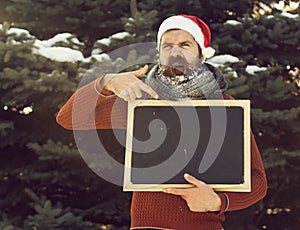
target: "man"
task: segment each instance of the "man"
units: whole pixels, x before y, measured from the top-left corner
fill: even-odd
[[[172,100],[191,99],[233,99],[228,95],[224,94],[226,83],[221,73],[210,65],[204,63],[205,59],[213,56],[214,50],[210,47],[210,30],[204,22],[195,16],[180,15],[167,18],[160,26],[158,33],[159,64],[152,68],[144,82],[138,78],[148,73],[148,65],[135,71],[102,76],[93,82],[76,91],[60,111],[57,117],[57,122],[67,129],[88,129],[95,128],[99,129],[118,128],[126,128],[126,101],[134,100],[140,98],[168,99]],[[184,189],[167,189],[163,192],[134,192],[131,207],[131,229],[143,228],[154,229],[176,229],[180,230],[197,229],[223,229],[222,223],[225,219],[224,212],[234,210],[243,209],[257,202],[265,196],[267,189],[266,177],[260,154],[252,133],[251,134],[251,192],[229,192],[223,193],[215,192],[210,186],[190,175],[184,174],[184,178],[195,187]],[[118,106],[114,106],[114,102],[122,100]],[[77,106],[75,114],[71,111]],[[92,101],[96,99],[96,108]],[[89,115],[94,113],[94,117]]]

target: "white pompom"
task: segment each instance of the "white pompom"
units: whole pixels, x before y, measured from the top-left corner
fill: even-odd
[[[214,49],[211,47],[207,47],[202,49],[202,53],[204,57],[204,58],[208,58],[212,57],[215,53],[215,49]]]

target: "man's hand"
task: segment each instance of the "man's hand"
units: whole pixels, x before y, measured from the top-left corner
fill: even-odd
[[[126,101],[134,100],[137,98],[141,98],[142,96],[142,92],[146,92],[147,93],[152,97],[156,99],[158,99],[158,95],[153,89],[142,82],[139,78],[140,77],[147,73],[148,69],[148,65],[145,65],[144,67],[138,70],[129,72],[114,74],[107,74],[103,80],[103,84],[105,89],[111,91],[116,95]]]
[[[221,201],[219,197],[213,190],[210,186],[190,175],[186,173],[185,172],[184,178],[190,183],[196,186],[192,188],[180,189],[167,189],[163,191],[167,193],[181,196],[186,202],[190,210],[194,212],[202,212],[215,211],[219,211],[221,206]]]

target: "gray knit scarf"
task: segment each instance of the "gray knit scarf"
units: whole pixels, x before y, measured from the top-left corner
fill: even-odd
[[[183,75],[177,76],[173,78],[164,75],[161,66],[157,65],[153,67],[145,79],[145,83],[158,93],[159,99],[166,100],[182,100],[189,99],[193,100],[200,99],[223,99],[223,94],[227,87],[227,85],[221,72],[211,65],[206,63],[200,65],[187,76]]]

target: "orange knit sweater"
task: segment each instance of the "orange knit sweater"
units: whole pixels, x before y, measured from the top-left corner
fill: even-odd
[[[243,209],[250,206],[260,200],[266,195],[267,189],[267,184],[266,177],[261,157],[259,151],[252,133],[251,134],[251,192],[235,192],[217,193],[221,199],[221,210],[218,212],[199,213],[190,211],[184,200],[179,196],[157,192],[134,192],[131,207],[131,228],[135,229],[146,227],[158,229],[195,230],[201,229],[210,230],[222,229],[222,223],[225,219],[224,212],[227,211]],[[61,109],[57,116],[57,122],[66,129],[72,130],[109,129],[113,128],[122,129],[126,129],[127,113],[127,103],[113,95],[105,97],[97,93],[94,87],[101,88],[98,81],[94,81],[76,91]],[[224,95],[224,99],[233,99],[228,95]]]

